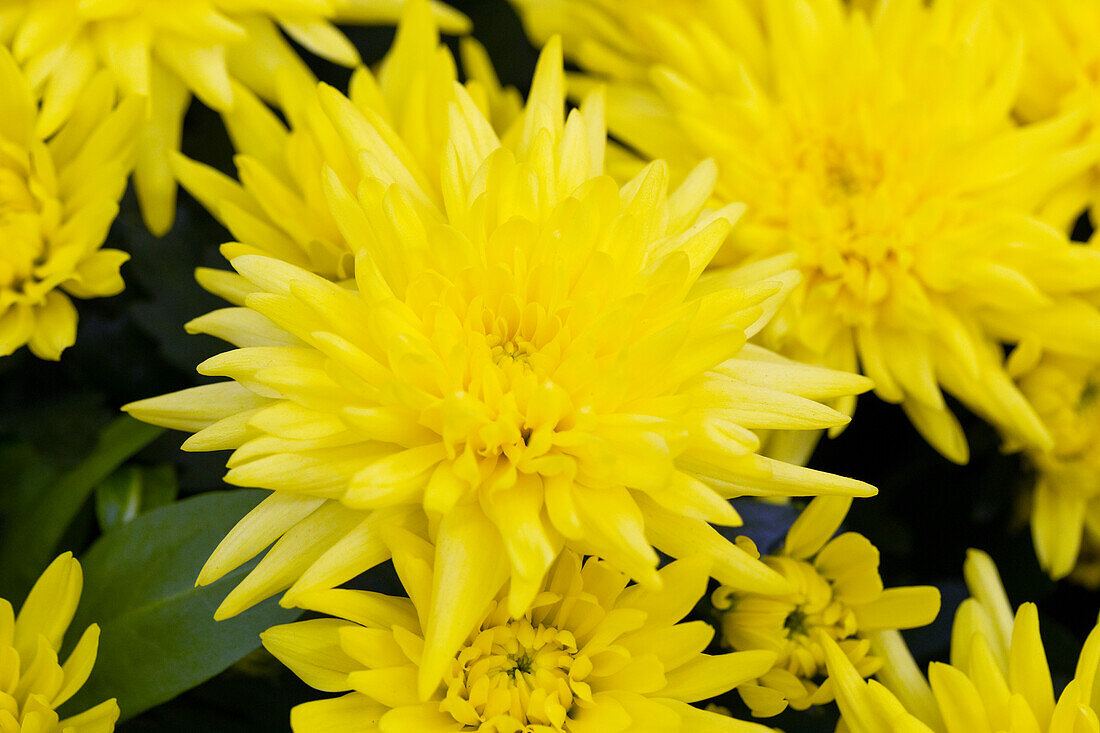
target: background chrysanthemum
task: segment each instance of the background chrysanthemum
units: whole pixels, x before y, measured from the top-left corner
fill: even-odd
[[[1087,537],[1095,539],[1100,528],[1100,505],[1096,500],[1100,495],[1100,405],[1097,401],[1100,384],[1100,364],[1057,356],[1047,356],[1021,378],[1021,389],[1035,407],[1054,438],[1053,447],[1047,451],[1027,451],[1027,458],[1036,475],[1029,515],[1033,540],[1040,564],[1055,580],[1065,577],[1074,569]]]
[[[56,710],[83,686],[94,666],[99,640],[99,627],[93,624],[84,631],[63,665],[58,659],[66,631],[74,616],[82,590],[82,575],[79,562],[68,552],[52,562],[37,581],[17,615],[8,601],[0,597],[0,729],[6,733],[111,733],[119,716],[119,708],[113,698],[83,712],[60,720]]]
[[[1023,63],[1022,44],[995,23],[989,3],[925,3],[909,0],[879,4],[870,16],[838,0],[622,4],[593,0],[556,0],[552,2],[518,2],[536,39],[560,31],[573,57],[588,73],[571,88],[582,91],[595,82],[608,82],[608,128],[642,156],[664,158],[681,177],[698,158],[713,157],[718,164],[717,202],[745,201],[748,213],[720,257],[733,262],[754,261],[786,252],[797,253],[804,281],[763,335],[765,342],[797,358],[841,369],[860,369],[874,380],[878,396],[901,405],[914,425],[944,456],[965,463],[968,444],[942,393],[947,392],[1000,429],[1008,438],[1047,448],[1051,438],[1002,367],[1002,345],[1030,337],[1051,350],[1088,359],[1100,359],[1100,315],[1075,295],[1098,284],[1100,257],[1075,247],[1033,214],[1058,188],[1095,163],[1098,148],[1078,140],[1079,112],[1069,111],[1041,124],[1019,126],[1012,114]],[[804,458],[812,439],[777,449]],[[851,398],[839,406],[846,413],[855,407]]]
[[[7,44],[30,75],[36,92],[43,100],[43,113],[35,128],[41,136],[53,132],[74,112],[80,92],[99,69],[108,69],[123,92],[148,97],[147,116],[140,133],[134,181],[148,225],[158,235],[170,229],[175,213],[175,184],[168,155],[179,146],[183,118],[193,94],[212,109],[228,113],[235,105],[238,84],[276,102],[275,77],[291,78],[298,89],[310,86],[313,75],[285,37],[323,58],[349,67],[361,63],[357,49],[333,24],[371,24],[392,22],[400,15],[401,0],[276,0],[261,3],[232,0],[123,0],[1,0],[0,5],[0,42]],[[438,16],[450,30],[463,31],[469,26],[464,16],[439,3],[434,4]]]
[[[285,603],[312,587],[340,583],[388,557],[379,547],[380,511],[428,517],[427,532],[440,549],[423,669],[436,676],[484,605],[510,577],[509,609],[519,615],[532,599],[562,547],[603,557],[640,582],[656,582],[656,547],[676,557],[700,552],[713,558],[715,576],[728,585],[784,588],[783,579],[720,536],[710,525],[740,522],[726,499],[738,495],[873,494],[872,486],[761,457],[753,429],[810,429],[842,424],[847,418],[816,402],[866,389],[864,377],[794,364],[744,342],[773,314],[795,278],[783,257],[695,285],[740,210],[739,205],[701,214],[713,182],[714,168],[706,163],[679,189],[668,194],[666,167],[656,162],[621,190],[602,171],[605,136],[598,93],[565,119],[560,47],[553,42],[544,51],[524,115],[503,144],[463,87],[455,85],[447,138],[429,167],[414,164],[405,144],[380,116],[361,110],[330,88],[321,89],[322,108],[348,158],[358,161],[361,183],[351,192],[331,169],[323,175],[326,202],[355,256],[354,283],[339,284],[270,256],[240,255],[231,261],[238,273],[207,280],[239,306],[204,317],[201,328],[241,347],[204,362],[199,372],[230,380],[132,404],[125,409],[147,421],[196,433],[184,446],[192,450],[234,449],[226,481],[275,491],[216,551],[200,581],[215,579],[283,537],[218,613],[226,617],[294,583]]]
[[[344,147],[337,130],[323,112],[314,87],[283,92],[289,127],[250,90],[237,86],[235,107],[223,115],[236,151],[234,160],[241,181],[234,181],[211,166],[176,155],[173,168],[182,185],[231,231],[237,241],[222,248],[227,258],[250,253],[276,257],[334,280],[352,278],[355,254],[325,198],[324,176],[330,168],[349,191],[357,191],[364,175],[357,150]],[[459,75],[452,52],[441,43],[427,6],[413,2],[391,49],[373,74],[362,67],[351,76],[348,99],[369,118],[380,118],[401,140],[414,168],[434,173],[427,181],[438,189],[434,174],[448,134],[448,117]],[[507,131],[523,104],[516,90],[502,88],[482,47],[472,38],[463,38],[461,46],[466,92],[500,135]]]
[[[117,212],[132,158],[133,136],[141,112],[141,102],[133,98],[117,106],[111,81],[101,73],[78,92],[71,117],[55,134],[43,136],[37,124],[42,118],[29,81],[6,48],[0,47],[0,175],[0,356],[5,356],[25,345],[39,358],[55,360],[76,341],[77,311],[69,297],[90,298],[115,295],[125,288],[118,268],[129,258],[125,252],[101,248]]]
[[[970,550],[963,569],[971,595],[957,610],[952,632],[950,664],[932,662],[926,681],[897,635],[883,637],[878,643],[888,661],[881,675],[884,683],[864,682],[833,641],[823,637],[830,673],[835,681],[837,698],[846,727],[853,733],[891,733],[904,730],[913,733],[982,733],[1036,731],[1043,733],[1073,733],[1099,730],[1096,683],[1100,660],[1100,626],[1095,627],[1083,645],[1073,678],[1056,697],[1039,628],[1038,612],[1034,603],[1025,603],[1013,614],[993,560],[980,551]]]
[[[851,531],[836,535],[852,501],[842,497],[820,497],[809,504],[790,528],[781,550],[762,560],[790,582],[793,591],[782,594],[720,587],[711,595],[724,646],[737,650],[759,649],[776,652],[775,665],[757,679],[738,685],[738,692],[756,716],[774,716],[789,706],[799,710],[833,701],[834,687],[825,668],[825,652],[820,639],[822,633],[834,642],[864,678],[877,672],[883,661],[871,650],[871,635],[876,632],[920,627],[931,623],[939,612],[940,596],[938,589],[928,586],[884,588],[879,572],[879,551],[865,536]],[[742,537],[740,542],[751,547],[751,541]]]
[[[1032,122],[1051,120],[1070,112],[1079,115],[1079,139],[1090,144],[1100,144],[1100,67],[1097,63],[1095,37],[1100,31],[1100,9],[1093,3],[1070,0],[1024,0],[1020,2],[995,4],[1002,21],[1024,37],[1025,59],[1021,84],[1016,102],[1016,112],[1023,121]],[[1100,160],[1065,183],[1045,205],[1042,213],[1051,223],[1068,231],[1084,208],[1100,205]]]
[[[771,729],[693,707],[691,703],[717,695],[765,670],[775,658],[771,651],[752,651],[713,655],[703,653],[715,631],[704,621],[680,622],[707,588],[707,564],[696,559],[679,560],[661,569],[660,591],[627,584],[629,578],[604,561],[564,552],[551,570],[532,607],[516,617],[507,611],[506,593],[491,600],[479,611],[477,624],[448,663],[441,684],[418,696],[417,681],[425,639],[421,623],[431,599],[434,549],[418,537],[398,532],[391,535],[395,557],[411,558],[396,567],[410,598],[397,598],[361,591],[333,590],[310,594],[306,607],[336,616],[274,627],[263,634],[264,646],[312,687],[328,692],[345,692],[344,696],[302,704],[290,713],[295,733],[353,733],[371,721],[380,730],[396,733],[434,733],[444,731],[559,731],[563,733],[614,733],[649,730],[763,733]]]

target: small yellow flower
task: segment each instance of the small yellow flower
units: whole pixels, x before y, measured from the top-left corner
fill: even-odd
[[[129,257],[122,251],[101,248],[117,212],[132,159],[132,141],[142,106],[136,98],[115,106],[115,93],[107,75],[98,75],[78,94],[73,114],[57,133],[45,138],[36,131],[41,112],[34,99],[30,83],[7,49],[0,45],[0,310],[0,356],[8,355],[26,344],[39,358],[55,360],[76,340],[77,312],[69,297],[88,298],[116,295],[125,288],[118,269]]]
[[[235,148],[239,183],[209,166],[174,153],[172,165],[179,182],[231,231],[237,241],[222,247],[227,260],[246,253],[272,256],[337,281],[353,277],[355,251],[326,201],[324,175],[331,168],[350,191],[357,191],[363,177],[356,150],[339,144],[336,130],[325,115],[314,86],[291,95],[294,104],[286,104],[289,129],[261,100],[245,88],[238,88],[234,109],[222,114]],[[401,139],[415,169],[436,172],[447,141],[449,108],[456,100],[457,66],[449,48],[441,43],[427,4],[410,1],[393,46],[374,74],[362,67],[352,75],[348,99],[368,118],[380,118]],[[499,134],[507,131],[523,107],[517,90],[502,88],[483,48],[470,37],[461,40],[466,92]],[[200,278],[217,277],[217,273],[202,273]],[[438,184],[434,175],[427,183]]]
[[[852,733],[1097,733],[1100,729],[1097,713],[1100,701],[1095,683],[1100,666],[1100,625],[1093,629],[1082,648],[1074,678],[1056,699],[1039,630],[1037,609],[1033,603],[1021,604],[1014,617],[993,561],[981,551],[970,550],[963,570],[971,595],[957,610],[952,633],[950,664],[931,663],[926,682],[897,633],[881,635],[875,645],[887,662],[879,675],[885,685],[875,681],[865,682],[839,648],[828,637],[821,637],[844,723]]]
[[[79,602],[83,582],[80,564],[67,552],[52,562],[35,584],[17,616],[8,600],[0,599],[0,730],[4,733],[111,733],[119,716],[119,707],[113,698],[81,713],[60,721],[56,710],[79,690],[91,673],[98,649],[99,628],[95,623],[86,629],[63,665],[58,663],[58,654]]]
[[[342,697],[301,704],[290,712],[294,733],[356,733],[370,722],[386,733],[441,733],[445,731],[480,731],[484,733],[624,733],[638,731],[764,733],[770,729],[693,707],[690,703],[713,697],[766,670],[775,658],[773,652],[751,651],[711,656],[703,653],[714,632],[704,621],[679,622],[706,590],[707,564],[693,560],[679,560],[661,569],[661,590],[644,590],[605,562],[565,551],[552,568],[531,607],[517,617],[506,612],[506,598],[501,594],[480,611],[478,623],[449,661],[441,684],[418,697],[417,680],[425,639],[421,624],[431,593],[432,546],[411,534],[395,533],[390,541],[407,546],[393,554],[417,559],[397,567],[410,598],[396,598],[363,591],[330,590],[311,594],[306,606],[336,616],[273,627],[261,635],[265,647],[312,687],[329,692],[349,692]]]
[[[1056,580],[1065,577],[1074,570],[1086,535],[1086,526],[1100,527],[1100,452],[1100,365],[1076,359],[1048,355],[1019,380],[1021,388],[1033,405],[1054,438],[1054,447],[1048,451],[1028,451],[1026,456],[1037,474],[1030,517],[1034,545],[1041,566]]]
[[[110,71],[122,92],[148,97],[147,118],[141,130],[134,182],[149,228],[159,235],[170,229],[175,210],[175,185],[169,163],[170,152],[179,148],[183,119],[192,95],[219,112],[232,111],[239,87],[250,89],[270,101],[277,101],[276,77],[293,78],[295,89],[309,88],[313,76],[283,34],[327,60],[350,67],[361,62],[355,47],[332,23],[368,24],[393,22],[400,14],[401,0],[71,0],[0,0],[0,42],[9,46],[22,66],[33,71],[35,90],[43,99],[43,111],[36,128],[40,135],[50,134],[74,113],[81,90],[100,68]],[[465,31],[469,25],[465,17],[441,4],[434,5],[437,14],[450,30]]]
[[[346,182],[332,166],[323,170],[321,195],[354,258],[353,280],[336,282],[271,256],[240,254],[231,261],[237,273],[206,274],[207,282],[235,304],[191,324],[240,347],[209,359],[198,370],[225,381],[132,404],[125,409],[146,421],[195,433],[183,446],[190,450],[233,450],[226,481],[274,492],[220,544],[198,580],[209,583],[279,541],[217,612],[222,619],[289,587],[283,603],[295,604],[303,591],[342,583],[389,557],[379,540],[380,528],[397,521],[428,534],[438,548],[437,587],[427,619],[422,684],[432,688],[485,605],[509,579],[509,608],[518,615],[527,608],[562,548],[599,556],[645,584],[657,582],[655,547],[675,557],[705,553],[724,584],[785,590],[783,578],[727,541],[710,524],[739,524],[727,498],[740,495],[873,495],[868,484],[762,457],[754,430],[800,430],[844,424],[847,418],[818,402],[867,389],[866,378],[793,363],[744,342],[770,318],[797,277],[784,257],[698,284],[700,274],[740,213],[740,205],[704,213],[715,172],[709,163],[670,194],[665,165],[656,162],[621,189],[603,171],[603,98],[597,93],[565,117],[561,46],[552,42],[543,52],[525,111],[501,138],[464,88],[455,84],[439,148],[421,163],[385,118],[324,87],[319,102],[330,132],[322,147],[357,163]]]
[[[777,653],[775,665],[758,679],[744,683],[737,689],[756,716],[775,716],[789,705],[798,711],[833,700],[833,688],[825,671],[825,655],[819,636],[824,635],[834,641],[863,677],[876,673],[882,662],[871,650],[870,634],[877,631],[913,628],[931,623],[939,612],[940,598],[937,588],[926,586],[884,589],[878,571],[879,553],[864,536],[851,532],[834,537],[852,501],[846,498],[824,497],[813,500],[792,526],[780,553],[764,557],[764,562],[789,581],[795,591],[785,595],[720,587],[711,596],[719,617],[723,645],[738,650],[763,649]],[[741,543],[751,546],[751,541],[741,537]]]
[[[863,369],[882,399],[901,405],[914,425],[937,450],[958,463],[968,460],[968,444],[942,393],[951,394],[1014,440],[1047,449],[1051,438],[1003,368],[1003,345],[1030,338],[1059,353],[1100,361],[1100,312],[1075,296],[1100,284],[1100,253],[1080,250],[1034,214],[1058,189],[1095,164],[1100,148],[1079,138],[1080,112],[1071,109],[1040,124],[1020,126],[1012,115],[1023,64],[1022,45],[996,22],[990,6],[1015,3],[896,1],[878,4],[870,16],[837,0],[659,2],[621,3],[602,0],[517,0],[536,39],[560,31],[571,55],[587,73],[570,86],[578,94],[599,82],[607,82],[609,131],[644,157],[668,160],[676,180],[701,158],[714,157],[720,169],[715,204],[744,201],[748,211],[719,259],[738,264],[796,252],[803,282],[762,335],[763,343],[797,359],[845,370]],[[843,412],[855,409],[852,397],[839,405]]]

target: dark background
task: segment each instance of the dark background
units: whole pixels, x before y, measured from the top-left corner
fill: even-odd
[[[1081,642],[1096,620],[1097,595],[1069,583],[1053,584],[1038,569],[1024,517],[1030,479],[1018,456],[1002,455],[995,433],[957,406],[971,442],[971,463],[955,467],[930,449],[909,425],[900,410],[869,395],[861,400],[855,421],[838,439],[823,442],[810,465],[873,483],[881,489],[880,497],[855,502],[847,527],[863,533],[880,548],[886,585],[935,584],[943,591],[944,607],[935,625],[906,634],[922,666],[931,659],[946,660],[952,611],[967,594],[960,578],[966,548],[986,549],[1001,568],[1011,602],[1037,601],[1057,690],[1070,679]],[[64,467],[89,451],[98,432],[126,402],[200,383],[194,365],[223,348],[212,337],[185,335],[184,322],[223,304],[197,287],[192,274],[196,266],[225,267],[216,247],[231,237],[182,190],[176,226],[170,235],[157,240],[144,229],[130,193],[107,244],[130,252],[133,258],[123,269],[128,289],[119,297],[81,302],[78,340],[59,363],[40,362],[24,350],[0,361],[0,438],[31,442],[46,459]],[[217,730],[226,732],[288,730],[288,711],[294,704],[318,696],[260,650],[209,682],[120,726],[120,732]],[[455,0],[450,3],[472,17],[476,37],[488,48],[502,81],[525,92],[537,55],[505,0]],[[140,464],[175,464],[182,496],[220,488],[225,455],[180,453],[183,434],[170,432],[137,456]],[[232,172],[232,152],[218,116],[195,101],[187,117],[184,153]],[[789,509],[758,506],[746,513],[746,533],[763,543],[782,535],[793,514]],[[790,730],[833,730],[836,710],[831,706],[805,714],[786,714],[766,722]],[[393,30],[351,28],[346,30],[369,62],[380,60],[392,38]],[[99,530],[90,503],[71,530],[70,547],[89,543]],[[319,61],[304,53],[322,79],[344,89],[351,72]],[[393,578],[382,571],[369,583],[395,593]],[[722,703],[743,712],[735,695],[726,695]],[[1084,222],[1077,233],[1084,239],[1089,229]]]

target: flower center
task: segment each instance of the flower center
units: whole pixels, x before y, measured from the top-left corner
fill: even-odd
[[[578,653],[576,641],[571,632],[534,623],[527,617],[495,625],[485,625],[467,646],[459,652],[444,680],[446,692],[439,709],[451,715],[467,729],[477,729],[483,724],[493,720],[494,730],[529,730],[529,726],[552,726],[561,729],[577,695],[588,697],[590,691],[583,681],[592,667],[585,656]]]
[[[773,170],[778,170],[776,208],[769,211],[766,202],[757,214],[785,234],[784,240],[798,251],[808,287],[830,301],[830,308],[851,325],[874,321],[883,302],[892,291],[891,282],[897,273],[907,271],[912,257],[910,239],[898,222],[907,220],[904,199],[913,193],[897,190],[888,173],[891,167],[888,151],[876,144],[857,123],[845,123],[831,119],[817,122],[791,121],[768,138]]]

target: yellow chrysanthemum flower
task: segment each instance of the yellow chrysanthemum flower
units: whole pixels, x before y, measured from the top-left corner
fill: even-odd
[[[59,664],[58,656],[65,634],[74,616],[81,594],[83,579],[79,562],[68,552],[53,561],[37,581],[17,616],[8,600],[0,599],[0,730],[4,733],[111,733],[119,716],[119,707],[114,699],[108,700],[82,713],[60,720],[56,710],[81,688],[91,673],[98,649],[99,628],[95,623],[86,629],[63,665]]]
[[[712,594],[724,646],[738,650],[763,649],[777,653],[775,665],[758,679],[741,684],[737,690],[756,716],[773,716],[788,707],[800,710],[832,701],[834,692],[825,670],[825,656],[819,633],[834,641],[864,678],[876,672],[882,661],[871,652],[870,632],[921,627],[935,620],[940,604],[939,590],[928,585],[885,589],[878,571],[879,551],[861,534],[849,532],[834,537],[852,502],[849,498],[823,497],[813,500],[793,524],[779,553],[764,557],[764,562],[789,581],[794,591],[785,595],[721,587]],[[757,554],[750,540],[742,537],[739,542]]]
[[[952,632],[951,664],[931,663],[926,682],[896,631],[876,641],[887,661],[880,675],[886,685],[873,681],[865,682],[834,642],[822,636],[828,666],[845,726],[854,733],[1098,733],[1100,702],[1096,683],[1100,660],[1100,625],[1093,629],[1082,648],[1074,678],[1056,699],[1040,633],[1036,605],[1026,602],[1013,614],[993,561],[981,551],[970,550],[963,570],[972,596],[958,608]]]
[[[1086,525],[1094,528],[1088,533],[1094,537],[1100,533],[1100,462],[1100,364],[1062,357],[1047,355],[1020,379],[1020,386],[1054,437],[1054,447],[1048,451],[1028,451],[1027,458],[1037,474],[1030,516],[1033,540],[1040,565],[1055,579],[1066,577],[1075,568],[1086,534]]]
[[[410,558],[396,567],[410,598],[397,598],[364,591],[332,590],[310,594],[306,607],[337,616],[273,627],[262,634],[264,646],[313,688],[348,695],[298,705],[290,714],[294,733],[356,733],[373,729],[393,733],[442,733],[446,731],[480,731],[484,733],[623,733],[661,730],[673,733],[766,733],[767,728],[696,708],[688,704],[720,694],[768,669],[775,653],[756,650],[711,656],[703,653],[714,632],[704,620],[679,623],[707,589],[707,563],[681,559],[658,571],[663,582],[659,591],[628,584],[628,578],[605,562],[566,551],[557,560],[531,607],[517,617],[508,612],[505,595],[492,599],[479,611],[477,624],[448,662],[441,683],[418,696],[417,681],[426,641],[421,621],[431,606],[434,547],[413,535],[396,531],[391,537],[395,557]]]
[[[358,163],[359,150],[329,144],[337,135],[313,89],[299,93],[287,109],[289,128],[251,92],[239,87],[235,108],[223,115],[235,147],[240,183],[211,167],[176,154],[173,167],[180,183],[229,229],[237,241],[222,247],[227,260],[243,254],[262,254],[281,259],[336,281],[352,277],[355,255],[325,199],[325,169],[333,169],[351,192],[357,190],[363,176]],[[449,108],[454,99],[458,72],[451,51],[441,42],[427,5],[411,2],[394,44],[374,75],[362,68],[354,73],[350,85],[349,100],[369,119],[380,118],[400,138],[417,169],[438,169],[440,153],[447,141]],[[499,133],[507,130],[523,108],[517,90],[502,88],[484,50],[471,38],[461,39],[466,92]]]
[[[787,589],[783,578],[727,541],[707,523],[739,524],[727,498],[739,495],[874,494],[868,484],[760,457],[755,429],[810,429],[842,424],[847,418],[817,402],[866,389],[866,378],[792,363],[745,343],[772,315],[796,277],[784,257],[700,283],[698,278],[742,207],[701,214],[715,175],[706,163],[679,189],[668,195],[666,167],[655,162],[622,190],[601,173],[605,140],[601,95],[595,94],[565,119],[561,48],[555,41],[543,52],[525,112],[503,143],[463,87],[455,84],[446,137],[430,167],[418,165],[394,130],[378,115],[367,114],[331,88],[321,88],[321,107],[333,132],[324,142],[358,163],[351,190],[330,167],[323,176],[325,200],[354,256],[354,282],[336,283],[278,259],[252,254],[233,257],[238,275],[207,276],[207,282],[237,305],[191,325],[239,346],[200,365],[200,373],[229,380],[129,405],[126,410],[146,421],[195,433],[186,450],[233,449],[226,481],[275,491],[215,551],[199,581],[209,583],[282,538],[217,612],[227,617],[291,585],[285,604],[312,588],[337,585],[387,558],[378,528],[399,521],[430,537],[438,547],[436,591],[426,623],[425,680],[431,688],[485,606],[510,576],[509,607],[517,616],[526,609],[562,547],[600,556],[643,583],[657,583],[655,547],[675,557],[701,553],[712,557],[716,578],[731,586]]]
[[[1079,113],[1083,121],[1079,132],[1081,140],[1094,144],[1100,143],[1100,64],[1097,55],[1095,39],[1100,30],[1100,10],[1095,3],[1076,0],[1016,0],[995,4],[1009,28],[1022,34],[1025,42],[1025,64],[1016,106],[1017,115],[1026,122],[1039,122],[1053,119],[1068,112]],[[1068,181],[1044,209],[1044,216],[1054,224],[1067,230],[1086,206],[1100,206],[1100,160]]]
[[[723,252],[726,262],[752,262],[781,253],[797,253],[803,280],[782,312],[762,334],[764,343],[800,360],[848,370],[863,369],[884,401],[900,403],[916,428],[943,454],[958,463],[968,460],[967,440],[941,394],[950,393],[1013,439],[1046,448],[1051,438],[1003,368],[1002,345],[1033,337],[1051,351],[1100,360],[1100,313],[1074,296],[1100,284],[1100,254],[1081,250],[1032,214],[1058,187],[1095,163],[1098,147],[1078,145],[1079,112],[1071,112],[1043,124],[1019,126],[1012,115],[1022,64],[1022,48],[993,20],[988,1],[964,13],[959,3],[904,0],[878,4],[871,16],[838,0],[660,2],[620,3],[607,0],[517,0],[536,39],[561,31],[570,55],[589,73],[570,88],[582,91],[596,81],[607,81],[609,131],[643,155],[668,160],[676,180],[702,157],[714,157],[719,167],[717,202],[744,201],[748,211]],[[789,456],[805,456],[813,440],[786,447]]]
[[[402,0],[176,0],[0,0],[0,42],[9,46],[22,66],[27,69],[43,102],[43,112],[37,123],[38,135],[49,135],[74,113],[81,90],[99,69],[108,69],[123,92],[148,97],[147,118],[140,135],[134,182],[148,226],[157,235],[169,230],[175,214],[175,183],[170,169],[169,153],[179,148],[183,119],[192,95],[220,113],[233,110],[240,85],[271,101],[278,99],[274,80],[279,76],[292,77],[298,90],[312,85],[312,75],[283,34],[325,59],[350,67],[361,63],[357,50],[332,23],[369,24],[393,22],[400,14]],[[441,4],[433,5],[437,15],[449,30],[465,31],[469,25],[465,17]]]
[[[141,112],[137,99],[115,106],[115,94],[109,79],[101,74],[81,91],[70,119],[56,134],[43,138],[35,128],[41,116],[28,81],[6,48],[0,46],[0,356],[8,355],[26,344],[39,358],[55,360],[76,341],[77,313],[69,297],[88,298],[116,295],[125,288],[118,269],[129,257],[122,251],[102,248],[124,190],[132,155],[132,140]]]

